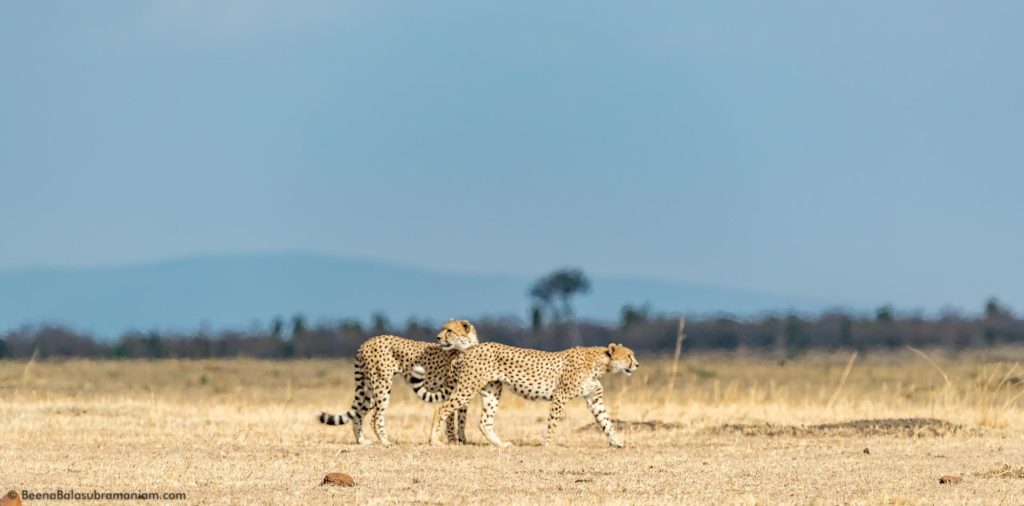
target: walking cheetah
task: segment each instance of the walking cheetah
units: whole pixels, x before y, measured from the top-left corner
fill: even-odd
[[[479,344],[465,351],[453,363],[453,369],[442,392],[448,399],[435,413],[430,439],[431,444],[440,444],[440,429],[457,409],[465,409],[466,404],[475,393],[480,392],[483,410],[479,428],[493,445],[506,446],[494,432],[493,421],[504,385],[508,385],[516,393],[530,400],[544,399],[552,401],[543,444],[550,445],[566,401],[582,396],[612,446],[620,447],[624,446],[616,435],[603,401],[603,388],[599,380],[607,372],[622,372],[629,376],[639,365],[632,350],[620,344],[610,344],[606,347],[577,347],[557,352],[549,352],[514,347],[492,342]],[[424,388],[415,386],[426,370],[414,366],[412,383],[421,398],[429,393]],[[444,343],[445,337],[438,337]]]
[[[419,396],[432,403],[443,400],[448,396],[440,392],[433,394],[429,391],[438,391],[444,387],[451,361],[467,349],[479,343],[475,327],[468,320],[451,320],[444,324],[438,336],[440,344],[412,340],[392,335],[381,335],[369,339],[358,348],[355,360],[355,398],[349,411],[339,415],[321,412],[316,415],[320,422],[329,425],[341,425],[351,422],[356,440],[360,444],[369,444],[362,431],[362,421],[367,412],[374,408],[373,427],[378,439],[385,446],[390,444],[383,417],[389,405],[392,384],[395,375],[401,373],[408,378],[415,363],[421,367],[416,384],[420,391]],[[466,414],[464,408],[459,411],[458,419],[453,417],[447,426],[447,434],[450,440],[465,441],[464,424]]]

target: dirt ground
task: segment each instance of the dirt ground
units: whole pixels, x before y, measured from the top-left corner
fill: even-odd
[[[515,446],[504,449],[487,446],[476,425],[477,403],[470,408],[469,446],[425,446],[433,407],[415,399],[399,379],[388,418],[393,447],[355,445],[350,427],[324,427],[312,418],[317,410],[342,411],[352,400],[352,365],[346,361],[140,361],[0,362],[0,489],[34,492],[154,492],[160,497],[146,501],[115,501],[120,504],[346,504],[451,503],[524,504],[606,503],[619,504],[717,503],[736,504],[861,504],[1024,503],[1024,417],[1016,406],[1023,391],[1013,356],[941,357],[934,368],[913,355],[861,357],[850,363],[848,354],[811,357],[786,363],[733,356],[687,357],[674,387],[667,382],[669,363],[641,357],[642,369],[631,378],[615,377],[605,382],[608,404],[628,448],[609,448],[581,399],[571,402],[552,448],[539,447],[549,406],[505,395],[495,429]],[[319,485],[327,472],[348,472],[355,480],[354,488]],[[944,474],[963,479],[957,484],[939,484]],[[165,499],[168,494],[185,493],[186,499]],[[26,500],[24,504],[49,504],[57,501]],[[87,500],[58,503],[109,503]]]

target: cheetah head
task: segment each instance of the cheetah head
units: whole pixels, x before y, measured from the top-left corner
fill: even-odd
[[[606,352],[610,360],[608,370],[613,373],[618,372],[622,372],[628,376],[640,366],[632,350],[620,344],[613,343],[608,345]]]
[[[443,349],[448,350],[456,349],[461,351],[479,343],[476,329],[470,321],[466,320],[450,320],[443,325],[437,337]]]

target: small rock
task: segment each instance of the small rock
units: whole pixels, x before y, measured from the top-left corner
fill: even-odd
[[[9,490],[0,500],[0,506],[22,506],[22,502],[20,496],[17,491],[13,490]]]
[[[867,447],[863,449],[863,453],[866,454],[870,455],[870,451]]]
[[[958,476],[949,475],[945,475],[939,478],[939,484],[957,484],[962,482],[963,478]]]
[[[353,478],[349,474],[335,472],[327,474],[320,485],[332,485],[350,487],[355,485]]]

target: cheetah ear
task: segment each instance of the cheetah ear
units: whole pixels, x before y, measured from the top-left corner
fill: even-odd
[[[606,353],[609,357],[613,356],[613,354],[618,345],[614,344],[616,343],[610,343],[607,348]]]
[[[471,330],[472,326],[469,321],[463,320],[462,322],[462,326],[465,331],[465,332],[469,333]]]

